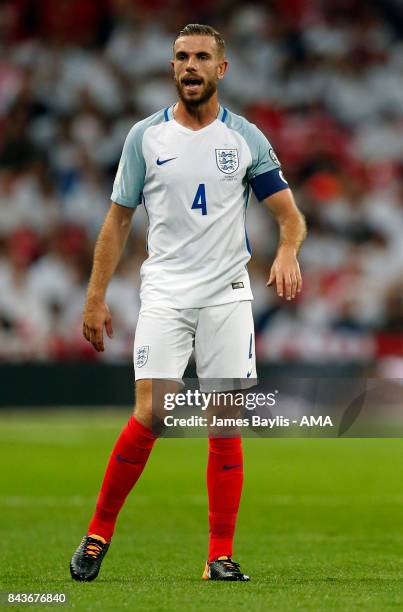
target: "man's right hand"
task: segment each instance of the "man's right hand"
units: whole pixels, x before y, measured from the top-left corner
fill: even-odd
[[[83,334],[87,341],[88,341],[92,344],[96,351],[100,352],[104,352],[103,333],[103,327],[104,327],[109,338],[113,338],[112,319],[111,314],[108,307],[104,301],[98,301],[87,299],[84,309],[83,316]]]

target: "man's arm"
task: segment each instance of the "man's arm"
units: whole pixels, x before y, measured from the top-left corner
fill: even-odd
[[[265,204],[276,219],[279,225],[280,233],[279,244],[276,257],[271,269],[267,286],[271,285],[275,280],[278,294],[281,297],[285,296],[288,301],[295,297],[296,293],[301,291],[302,287],[302,279],[297,257],[298,252],[302,243],[306,236],[306,228],[305,219],[298,209],[290,189],[283,189],[264,199]]]
[[[131,227],[131,223],[135,208],[121,206],[112,202],[100,232],[96,243],[92,271],[88,287],[86,301],[83,314],[83,335],[94,347],[99,352],[104,352],[103,335],[103,329],[104,325],[109,338],[113,335],[111,315],[105,301],[105,295],[110,280],[118,264]]]

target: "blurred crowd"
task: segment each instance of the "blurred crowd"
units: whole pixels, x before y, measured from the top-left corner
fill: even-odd
[[[106,296],[113,315],[115,336],[100,357],[82,337],[81,317],[94,243],[107,209],[112,186],[124,139],[133,123],[176,100],[170,64],[172,41],[179,29],[189,22],[207,23],[219,29],[226,41],[230,68],[221,86],[221,103],[257,124],[273,144],[299,205],[307,219],[309,235],[300,255],[305,287],[295,303],[282,303],[265,284],[277,244],[277,228],[263,206],[252,200],[248,210],[248,234],[254,253],[249,268],[253,285],[258,354],[261,360],[368,360],[381,356],[403,355],[403,16],[401,0],[386,0],[380,3],[363,0],[299,0],[255,2],[156,0],[2,0],[0,10],[0,360],[131,359],[133,338],[139,307],[139,268],[145,257],[146,216],[141,206],[135,213],[132,232],[123,257]]]

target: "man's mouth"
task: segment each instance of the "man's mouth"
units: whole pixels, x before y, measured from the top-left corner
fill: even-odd
[[[185,91],[189,93],[196,92],[198,91],[202,84],[202,79],[197,77],[184,77],[181,82],[184,87]]]

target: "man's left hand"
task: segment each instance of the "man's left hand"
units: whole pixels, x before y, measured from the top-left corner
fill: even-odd
[[[266,286],[270,286],[274,281],[276,284],[277,293],[280,297],[284,297],[288,300],[294,299],[297,293],[301,291],[302,287],[302,279],[299,264],[296,255],[296,251],[293,247],[281,246],[278,252],[275,260],[271,268],[269,279]]]

